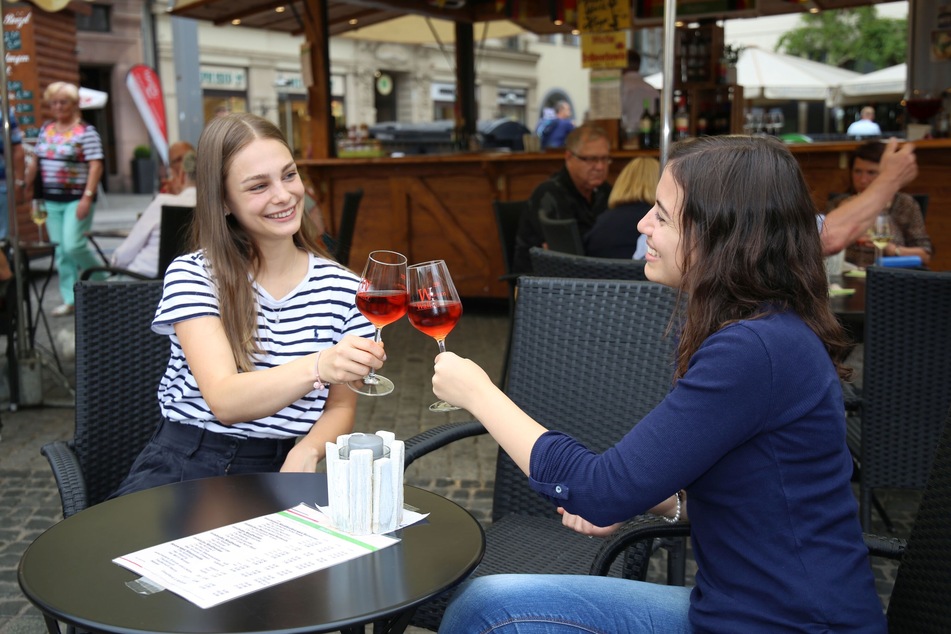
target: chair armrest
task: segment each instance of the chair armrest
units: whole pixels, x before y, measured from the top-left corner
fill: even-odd
[[[878,556],[896,560],[901,560],[905,550],[907,543],[906,539],[891,537],[886,537],[865,533],[863,537],[870,556]]]
[[[140,280],[152,281],[158,279],[158,278],[145,275],[130,270],[118,268],[101,266],[103,267],[91,267],[83,270],[80,278],[82,281],[89,280],[91,276],[97,273],[107,273],[110,275],[125,275]]]
[[[625,524],[606,540],[592,561],[589,574],[601,576],[606,576],[616,558],[640,541],[664,538],[689,537],[690,533],[690,523],[686,521],[671,524],[658,516],[644,515],[637,517]],[[649,558],[651,550],[647,549],[647,558]]]
[[[41,452],[47,459],[50,465],[58,487],[62,503],[64,519],[88,507],[88,497],[81,466],[69,443],[62,441],[55,441],[41,446]]]
[[[848,412],[854,412],[859,410],[862,404],[863,400],[861,389],[848,382],[843,381],[841,384],[844,400],[845,410]]]
[[[482,435],[488,432],[479,421],[468,421],[466,422],[445,424],[422,432],[410,438],[405,441],[404,468],[409,466],[416,460],[435,450],[461,439]]]

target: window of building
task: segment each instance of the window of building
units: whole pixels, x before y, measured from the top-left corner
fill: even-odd
[[[111,32],[111,11],[112,7],[108,5],[91,4],[87,6],[92,10],[89,15],[76,14],[76,26],[78,31],[101,32]]]

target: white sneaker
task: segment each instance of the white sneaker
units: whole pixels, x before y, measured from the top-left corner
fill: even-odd
[[[52,316],[56,317],[60,317],[72,315],[75,311],[74,305],[64,304],[59,306],[51,311]]]

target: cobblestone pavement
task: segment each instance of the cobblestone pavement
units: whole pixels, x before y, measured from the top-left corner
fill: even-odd
[[[41,614],[22,596],[16,578],[16,567],[25,549],[41,533],[61,518],[60,500],[49,468],[38,449],[47,442],[71,437],[74,414],[70,398],[61,381],[48,372],[44,376],[44,405],[2,412],[2,440],[0,444],[0,634],[40,634],[46,630]],[[401,439],[448,421],[466,420],[465,411],[438,414],[427,411],[428,404],[434,400],[430,386],[431,362],[437,351],[435,343],[403,320],[384,329],[383,336],[389,358],[382,372],[396,383],[397,391],[384,398],[360,398],[357,415],[357,431],[392,430]],[[438,492],[465,507],[486,526],[489,522],[497,445],[486,436],[460,441],[416,462],[406,471],[406,483]],[[494,379],[500,375],[508,326],[507,312],[503,305],[467,300],[464,317],[447,340],[448,348],[479,362]],[[149,197],[110,197],[110,206],[97,212],[97,227],[128,227],[147,202]],[[918,502],[915,494],[892,493],[882,497],[902,536],[906,536]],[[56,350],[60,353],[66,377],[72,379],[72,358],[69,350],[72,332],[72,318],[50,318]],[[875,568],[881,596],[887,597],[893,581],[894,565],[877,562]],[[48,289],[44,306],[49,310],[60,302],[54,278]],[[650,578],[660,579],[663,562],[656,561]],[[39,340],[40,346],[55,347],[42,331]],[[116,246],[107,242],[103,246],[107,251]],[[692,564],[687,573],[692,580]],[[408,632],[423,632],[413,627]],[[33,266],[42,269],[42,261]]]

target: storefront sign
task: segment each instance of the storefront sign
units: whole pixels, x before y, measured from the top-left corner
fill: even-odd
[[[627,64],[626,32],[610,32],[608,33],[582,33],[581,46],[583,68],[601,69],[608,68],[625,68]]]
[[[622,31],[631,27],[631,2],[619,2],[615,0],[586,0],[579,3],[578,12],[578,21],[579,29],[582,33]]]
[[[34,25],[32,8],[27,5],[4,8],[3,23],[3,34],[5,47],[8,96],[24,138],[32,141],[36,139],[41,121],[41,99],[36,62]]]
[[[222,90],[243,91],[247,90],[247,74],[245,69],[235,67],[213,66],[202,65],[200,69],[200,81],[202,89]]]

